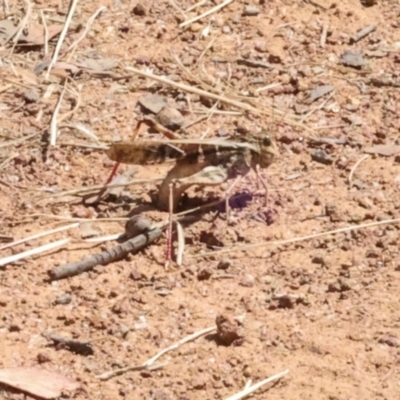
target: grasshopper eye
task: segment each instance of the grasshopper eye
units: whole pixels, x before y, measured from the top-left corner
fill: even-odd
[[[272,145],[270,137],[267,135],[268,136],[264,136],[262,142],[263,146],[264,146],[268,147]]]

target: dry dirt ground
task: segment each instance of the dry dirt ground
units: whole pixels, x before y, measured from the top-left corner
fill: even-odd
[[[235,0],[216,12],[180,28],[182,22],[211,9],[223,1],[205,1],[190,12],[195,0],[145,1],[79,1],[55,65],[47,78],[45,61],[51,58],[59,36],[46,43],[42,22],[45,18],[49,39],[64,26],[69,2],[36,0],[32,3],[8,0],[1,11],[2,20],[27,21],[19,40],[6,42],[9,27],[1,33],[0,104],[1,132],[0,210],[1,258],[8,257],[68,237],[69,243],[46,253],[0,264],[0,367],[41,366],[79,381],[82,389],[65,393],[63,399],[226,399],[243,389],[248,381],[257,382],[289,368],[287,376],[254,392],[252,399],[398,399],[400,395],[400,259],[399,255],[400,179],[399,129],[400,125],[400,1],[320,0]],[[86,242],[87,238],[123,233],[126,218],[141,213],[162,222],[167,215],[151,206],[150,194],[171,166],[136,167],[129,179],[145,179],[145,183],[128,186],[93,203],[81,194],[54,196],[67,190],[104,184],[113,166],[102,149],[113,140],[128,140],[143,111],[137,100],[156,93],[181,112],[186,123],[207,116],[186,130],[191,138],[245,134],[263,129],[275,137],[281,153],[272,166],[262,172],[269,186],[269,202],[265,207],[254,174],[249,174],[234,192],[232,223],[228,226],[222,206],[191,214],[194,218],[182,224],[186,243],[182,265],[165,268],[166,235],[136,254],[67,279],[50,282],[48,271],[116,246],[116,241]],[[226,343],[213,331],[163,355],[156,363],[159,368],[131,371],[104,381],[96,378],[105,371],[142,364],[163,349],[196,332],[215,325],[217,316],[228,319],[227,328],[236,340]],[[183,210],[221,198],[228,185],[189,191]],[[137,75],[127,66],[224,97],[221,101]],[[81,226],[5,248],[7,236],[17,240],[76,222]],[[91,344],[88,353],[49,340],[49,333]],[[2,399],[23,399],[25,395],[3,386]],[[55,145],[50,145],[51,119],[59,122]],[[106,6],[85,32],[90,17],[102,6]],[[143,127],[140,137],[159,137]],[[240,249],[236,247],[262,242],[258,247]],[[119,175],[133,166],[120,165]],[[65,92],[57,115],[57,105],[64,88]],[[347,227],[340,233],[325,233]],[[355,36],[366,27],[365,35]]]

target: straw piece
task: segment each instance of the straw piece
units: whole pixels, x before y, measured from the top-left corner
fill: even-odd
[[[74,12],[78,2],[78,0],[72,0],[70,8],[64,25],[63,29],[60,34],[59,39],[56,46],[54,51],[53,56],[48,67],[45,79],[48,80],[51,70],[54,65],[57,61],[61,48],[67,34],[69,27],[71,23]]]
[[[61,106],[62,100],[64,96],[66,88],[66,81],[65,84],[61,93],[51,118],[50,129],[50,145],[55,147],[56,143],[58,134],[57,123],[57,119]]]
[[[85,37],[89,31],[94,21],[98,16],[101,12],[105,11],[108,8],[105,6],[100,6],[95,12],[88,20],[86,24],[85,28],[81,35],[68,47],[68,49],[63,52],[63,56],[70,51],[75,49],[78,45]],[[67,61],[69,62],[73,54],[73,50],[69,56],[68,55]]]
[[[186,257],[195,258],[205,257],[212,256],[219,254],[230,253],[236,251],[243,251],[259,247],[273,245],[277,246],[299,242],[317,238],[330,235],[358,230],[370,227],[374,227],[383,225],[388,224],[396,224],[400,223],[400,217],[399,219],[395,219],[380,221],[373,222],[371,223],[353,226],[350,226],[338,229],[315,234],[283,240],[257,243],[234,247],[228,248],[223,250],[219,250],[201,254],[189,255]]]
[[[201,14],[195,17],[180,24],[179,27],[182,28],[188,25],[212,14],[218,11],[224,7],[230,4],[233,0],[225,0],[224,2]]]
[[[166,348],[161,351],[144,363],[138,366],[130,366],[123,368],[106,372],[96,377],[101,380],[106,380],[118,375],[131,371],[136,371],[146,369],[151,369],[152,366],[154,366],[154,362],[163,355],[168,352],[174,350],[178,348],[182,345],[197,338],[213,331],[216,329],[216,326],[212,326],[204,329],[200,331],[196,332],[191,335],[187,336],[176,343]]]
[[[0,247],[0,251],[26,242],[32,240],[45,236],[71,229],[78,227],[81,224],[77,223],[73,223],[62,227],[47,231],[43,232],[18,240],[12,242]]]
[[[249,395],[263,386],[275,380],[278,380],[289,372],[289,368],[287,370],[272,376],[251,386],[248,388],[246,388],[240,392],[236,393],[236,394],[225,399],[226,400],[239,400]]]
[[[351,186],[352,183],[352,179],[355,172],[355,171],[360,164],[369,157],[368,153],[361,158],[361,159],[357,161],[351,170],[349,174],[349,176],[348,181]]]
[[[4,266],[22,259],[47,251],[52,250],[58,247],[64,246],[65,244],[69,243],[71,239],[67,238],[68,239],[64,239],[44,245],[18,254],[0,259],[0,266]]]

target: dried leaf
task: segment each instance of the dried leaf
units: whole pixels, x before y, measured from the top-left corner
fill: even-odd
[[[163,97],[159,95],[155,94],[151,94],[142,97],[138,100],[139,104],[147,110],[155,114],[158,114],[161,110],[167,103],[166,99]]]
[[[330,85],[321,85],[312,90],[309,97],[307,101],[307,103],[311,103],[330,92],[335,89],[334,88],[334,87]]]
[[[114,59],[108,58],[92,59],[94,58],[88,58],[82,61],[81,65],[91,70],[96,71],[105,71],[110,70],[114,68],[118,65],[118,61]]]
[[[345,51],[341,56],[340,61],[340,63],[346,66],[347,66],[355,68],[360,68],[366,65],[367,63],[363,57],[361,53],[349,51]]]
[[[28,35],[22,34],[19,39],[19,43],[24,43],[32,45],[45,45],[45,35],[44,26],[36,23],[33,23],[29,26]],[[48,28],[48,40],[50,40],[59,34],[63,29],[62,25],[49,25]]]
[[[378,145],[370,147],[364,149],[364,152],[368,154],[377,154],[379,155],[388,157],[396,154],[400,152],[400,147],[399,145],[391,144],[388,144],[384,145]]]
[[[5,19],[4,20],[0,20],[0,45],[4,45],[7,41],[15,35],[18,30],[18,26],[14,24],[13,20]]]
[[[0,382],[9,386],[42,398],[51,399],[61,396],[62,391],[66,390],[70,391],[78,389],[81,385],[79,383],[58,373],[35,367],[18,367],[16,368],[0,369]]]
[[[37,76],[31,71],[24,68],[18,66],[14,66],[14,70],[20,78],[22,78],[24,84],[36,86],[38,83]]]
[[[80,229],[82,239],[87,239],[87,238],[99,236],[99,231],[93,227],[93,224],[89,222],[88,222],[80,225],[79,229]]]
[[[64,70],[71,73],[72,74],[76,74],[80,72],[81,71],[79,67],[74,64],[60,61],[54,64],[53,69],[56,70]]]

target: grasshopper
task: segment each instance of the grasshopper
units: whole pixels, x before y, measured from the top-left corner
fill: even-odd
[[[127,164],[148,165],[162,163],[170,159],[175,160],[175,165],[168,173],[161,184],[158,194],[157,207],[162,210],[168,210],[170,199],[170,185],[173,184],[173,212],[177,207],[182,194],[190,187],[196,185],[201,187],[219,185],[231,179],[235,179],[235,183],[252,169],[258,173],[259,168],[267,168],[279,154],[277,145],[274,139],[266,131],[243,138],[233,140],[213,139],[200,139],[140,140],[128,142],[114,142],[106,153],[111,160]],[[232,192],[234,184],[227,192]]]

